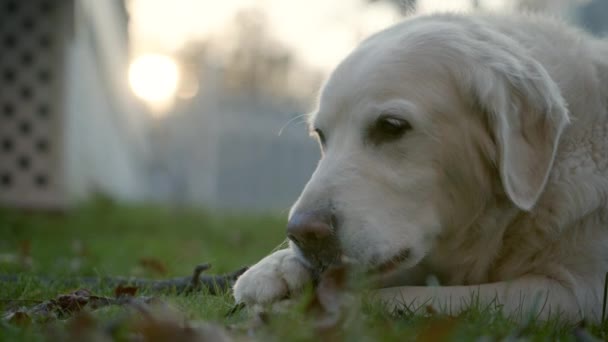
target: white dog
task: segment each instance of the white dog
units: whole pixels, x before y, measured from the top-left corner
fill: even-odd
[[[381,289],[371,293],[390,306],[426,304],[454,313],[464,309],[474,293],[482,304],[499,303],[510,313],[533,311],[543,317],[560,313],[562,318],[599,320],[604,279],[608,266],[608,44],[550,19],[529,16],[441,15],[412,18],[368,38],[337,67],[323,88],[316,113],[311,118],[312,128],[322,144],[323,158],[292,209],[287,230],[291,247],[269,255],[240,277],[233,288],[236,301],[250,304],[274,302],[298,291],[320,271],[343,256],[368,272],[400,279],[398,286]],[[429,275],[436,276],[442,286],[424,286]]]

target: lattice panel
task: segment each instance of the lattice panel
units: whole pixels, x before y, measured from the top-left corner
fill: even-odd
[[[62,106],[63,88],[62,81],[64,44],[66,29],[65,24],[67,1],[55,0],[0,0],[0,204],[4,205],[24,207],[55,207],[63,205],[62,176]]]

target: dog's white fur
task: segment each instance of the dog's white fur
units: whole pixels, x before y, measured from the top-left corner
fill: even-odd
[[[364,268],[374,268],[408,248],[411,256],[392,273],[401,285],[379,290],[373,294],[391,306],[426,303],[451,312],[462,310],[474,292],[482,304],[497,300],[511,313],[533,311],[544,317],[559,312],[567,319],[598,319],[601,312],[603,281],[608,265],[608,44],[553,20],[530,16],[462,15],[441,14],[410,19],[368,38],[336,68],[324,87],[311,125],[324,131],[327,139],[322,160],[291,211],[310,211],[331,204],[341,218],[336,232],[344,255]],[[250,304],[273,302],[301,289],[311,278],[306,261],[301,258],[295,245],[268,256],[239,278],[233,289],[236,301]],[[408,120],[414,128],[397,141],[377,145],[365,143],[365,130],[381,113],[388,113]],[[434,274],[443,286],[425,287],[425,278]]]

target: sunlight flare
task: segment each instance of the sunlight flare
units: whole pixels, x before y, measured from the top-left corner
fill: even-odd
[[[180,77],[180,72],[177,62],[170,56],[158,54],[144,54],[135,58],[130,65],[129,70],[129,83],[134,94],[143,100],[152,104],[157,104],[171,101],[175,95],[177,90]]]

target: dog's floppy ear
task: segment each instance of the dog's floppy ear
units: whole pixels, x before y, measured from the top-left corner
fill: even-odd
[[[520,209],[528,211],[535,205],[545,186],[554,160],[560,136],[569,119],[565,103],[559,89],[547,72],[537,61],[526,55],[512,50],[494,49],[490,54],[491,58],[484,63],[475,67],[473,71],[473,90],[478,104],[488,116],[488,122],[497,146],[498,167],[503,187],[510,200]]]

